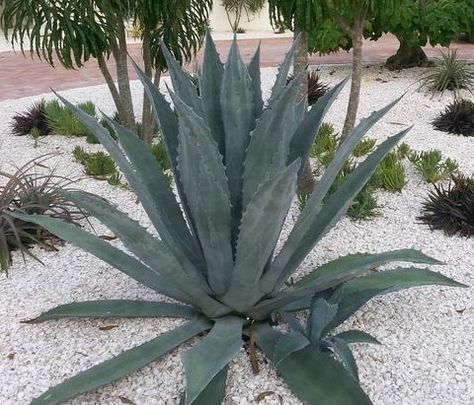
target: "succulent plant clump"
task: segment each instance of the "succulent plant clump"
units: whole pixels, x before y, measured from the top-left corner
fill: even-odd
[[[176,301],[102,300],[70,303],[51,309],[32,322],[69,317],[173,317],[187,320],[181,326],[120,354],[53,387],[34,400],[34,404],[57,404],[118,379],[154,361],[194,337],[201,336],[182,356],[187,385],[181,397],[183,404],[219,404],[224,400],[229,364],[247,342],[251,353],[260,349],[299,399],[309,404],[371,404],[370,400],[359,384],[357,368],[349,346],[355,342],[377,343],[376,339],[362,331],[352,330],[341,333],[334,330],[374,296],[411,287],[432,284],[459,286],[455,281],[424,268],[404,267],[374,273],[369,270],[394,261],[434,265],[440,262],[415,250],[407,249],[380,253],[343,256],[307,272],[304,276],[293,277],[308,254],[344,215],[354,199],[373,175],[378,164],[403,137],[409,128],[385,140],[328,195],[333,183],[363,136],[396,102],[390,104],[361,122],[338,149],[278,252],[276,248],[288,213],[296,193],[298,176],[327,110],[343,87],[345,81],[332,88],[310,109],[297,97],[302,75],[287,83],[287,77],[298,41],[290,51],[279,71],[269,99],[265,103],[262,97],[258,49],[248,66],[243,63],[235,39],[225,65],[221,62],[212,39],[208,34],[202,69],[199,73],[199,95],[193,81],[163,45],[174,89],[170,94],[174,110],[147,75],[134,65],[148,95],[158,122],[177,190],[171,187],[161,165],[144,142],[120,124],[107,120],[116,133],[117,140],[92,116],[61,99],[97,138],[117,164],[159,234],[159,238],[103,198],[80,191],[66,193],[69,199],[108,227],[123,243],[126,251],[86,231],[42,215],[16,216],[41,225],[51,232],[91,253],[153,290]],[[309,315],[304,325],[294,317],[294,311],[304,311]],[[274,323],[286,323],[290,332],[283,332]]]
[[[432,228],[438,230],[443,230],[446,234],[451,235],[457,234],[461,236],[474,236],[474,179],[460,174],[451,176],[451,180],[447,186],[439,185],[434,185],[434,190],[430,192],[427,199],[423,204],[422,213],[418,219]]]

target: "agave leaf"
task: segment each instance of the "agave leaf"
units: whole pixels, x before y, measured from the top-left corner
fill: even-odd
[[[180,264],[175,257],[164,244],[152,235],[137,222],[132,220],[125,214],[101,197],[85,192],[75,191],[63,193],[65,197],[83,209],[91,215],[95,217],[105,225],[118,237],[131,252],[147,265],[160,274],[178,285],[182,291],[186,291],[190,283],[200,288],[200,292],[210,293],[209,288],[202,274],[192,267],[186,274]]]
[[[311,196],[297,221],[296,227],[308,220],[311,221],[314,217],[318,215],[323,200],[336,178],[351,155],[353,150],[357,146],[364,135],[400,101],[403,95],[383,108],[374,112],[368,118],[363,118],[339,147],[332,161],[326,169],[323,176],[314,189]],[[412,128],[410,127],[404,132],[407,132]]]
[[[105,116],[108,123],[114,129],[122,147],[134,170],[144,190],[141,194],[132,184],[144,207],[162,239],[177,259],[183,258],[185,268],[189,273],[195,264],[202,270],[204,266],[198,243],[193,237],[184,219],[183,214],[160,164],[145,143],[129,130]],[[188,260],[184,260],[183,253]]]
[[[248,71],[250,76],[252,80],[252,85],[254,108],[254,113],[255,119],[259,119],[262,114],[264,103],[262,97],[261,81],[260,58],[260,42],[257,49],[248,66]]]
[[[331,303],[322,298],[318,298],[313,301],[308,315],[307,326],[307,335],[312,343],[317,343],[323,336],[323,332],[328,324],[333,320],[337,313],[338,309],[338,303]]]
[[[219,404],[223,403],[225,396],[227,377],[229,367],[225,366],[211,381],[205,389],[201,393],[193,402],[193,405],[200,405]],[[185,393],[183,393],[180,400],[180,405],[185,405]]]
[[[295,331],[291,331],[288,333],[283,334],[276,340],[272,362],[277,366],[291,354],[302,349],[310,344],[310,342],[304,334],[299,333]]]
[[[324,340],[321,344],[324,347],[328,347],[335,354],[337,359],[350,374],[355,380],[359,381],[358,368],[354,357],[350,348],[345,340],[336,337],[332,337]]]
[[[75,115],[98,139],[104,147],[114,159],[138,196],[150,219],[161,236],[168,246],[178,243],[189,257],[195,258],[195,263],[202,263],[202,259],[197,254],[198,250],[182,216],[179,206],[175,200],[169,185],[165,178],[166,188],[156,190],[156,186],[162,184],[161,179],[154,178],[162,174],[162,168],[147,149],[145,155],[134,156],[134,160],[144,157],[147,161],[151,158],[158,171],[150,174],[149,170],[137,173],[131,163],[124,155],[118,144],[110,135],[108,131],[99,124],[97,120],[73,105],[63,98],[57,95],[64,104],[73,111]],[[124,148],[135,140],[134,146],[142,150],[147,147],[136,142],[142,142],[133,134],[121,127],[120,133],[121,139],[129,139],[126,144],[122,145]],[[109,120],[112,126],[118,128],[114,121]],[[164,205],[157,206],[157,201]],[[146,175],[143,179],[140,175]]]
[[[288,158],[288,162],[292,162],[299,157],[304,161],[308,157],[310,148],[313,144],[323,119],[327,111],[335,100],[349,79],[347,78],[335,86],[322,97],[317,102],[310,110],[303,119],[295,132],[290,144],[290,150]]]
[[[208,330],[211,326],[209,322],[203,318],[199,318],[188,323],[169,332],[165,333],[150,341],[122,353],[113,358],[80,373],[51,388],[39,397],[32,401],[30,405],[55,405],[110,383],[143,367],[156,360],[174,349],[181,344],[202,332]]]
[[[248,146],[250,138],[250,132],[255,124],[253,99],[252,82],[247,70],[241,59],[237,46],[236,39],[234,39],[224,71],[220,100],[225,133],[225,159],[232,209],[232,246],[235,247],[242,209],[242,184],[243,164],[245,157],[245,152]]]
[[[41,314],[37,318],[27,321],[27,323],[35,323],[64,318],[93,317],[168,317],[190,319],[198,314],[196,310],[189,306],[159,302],[128,300],[99,300],[93,301],[76,302],[58,306]]]
[[[258,301],[262,295],[258,288],[258,282],[277,242],[286,216],[296,189],[296,178],[299,167],[299,159],[276,176],[262,184],[248,204],[243,216],[237,247],[235,265],[229,290],[221,300],[238,310],[244,312]]]
[[[307,332],[303,326],[295,316],[295,315],[289,312],[283,311],[279,312],[279,313],[283,320],[288,324],[291,329],[305,336],[306,336]]]
[[[416,250],[410,249],[404,249],[373,254],[354,254],[340,257],[319,267],[292,285],[292,286],[305,288],[330,281],[332,286],[336,286],[341,283],[361,274],[366,271],[393,262],[405,262],[438,265],[443,263]]]
[[[329,331],[335,328],[351,316],[371,299],[376,296],[398,291],[404,289],[427,285],[442,285],[452,287],[468,287],[439,273],[428,270],[429,269],[409,268],[398,268],[394,270],[380,272],[357,278],[347,282],[339,289],[334,294],[333,301],[338,303],[338,312],[336,316],[325,329]]]
[[[283,90],[277,100],[263,112],[262,116],[257,122],[256,127],[252,133],[244,164],[243,183],[243,207],[245,208],[248,203],[259,187],[263,182],[277,174],[286,167],[289,150],[289,146],[295,129],[294,120],[297,105],[295,100],[302,77],[301,75]]]
[[[294,394],[302,401],[309,404],[331,404],[370,405],[371,401],[362,390],[357,382],[344,368],[340,363],[333,359],[328,354],[320,352],[317,346],[309,345],[304,348],[289,355],[276,366],[279,372]],[[267,324],[257,324],[254,329],[255,341],[269,359],[273,360],[276,345],[282,334]]]
[[[272,88],[271,95],[270,99],[268,103],[270,105],[279,95],[282,90],[286,87],[288,75],[290,70],[295,53],[298,48],[301,41],[301,33],[294,39],[292,46],[286,55],[284,60],[280,67],[279,67],[275,82]]]
[[[348,344],[353,343],[368,343],[381,345],[380,341],[371,335],[365,332],[357,330],[349,330],[340,333],[334,336],[343,340]]]
[[[133,257],[128,255],[121,250],[114,247],[100,238],[63,221],[46,216],[36,215],[23,215],[14,213],[12,216],[38,224],[60,238],[75,245],[101,259],[122,272],[148,287],[162,294],[181,301],[189,303],[190,297],[171,282],[149,268]]]
[[[334,225],[345,213],[356,196],[373,175],[378,164],[410,129],[407,129],[387,139],[347,177],[346,181],[330,196],[327,202],[322,208],[318,208],[316,214],[312,214],[303,222],[298,221],[278,255],[275,259],[271,268],[261,280],[261,289],[268,294],[272,289],[277,288],[295,271],[301,262],[316,244]]]
[[[220,98],[221,86],[224,68],[216,49],[215,44],[209,32],[207,32],[206,39],[206,43],[202,67],[202,73],[200,77],[200,92],[202,101],[202,105],[207,123],[212,133],[214,139],[217,143],[219,147],[219,151],[223,157],[225,152],[224,125],[222,121]]]
[[[156,119],[160,127],[160,133],[163,138],[168,158],[170,162],[178,193],[185,213],[194,235],[196,234],[194,221],[189,212],[189,205],[185,196],[181,180],[179,175],[177,157],[179,124],[178,123],[178,118],[165,98],[151,80],[140,68],[133,60],[131,60],[138,77],[141,81],[152,106]]]
[[[216,143],[209,128],[201,118],[177,96],[173,95],[175,106],[180,117],[179,169],[192,216],[195,220],[195,224],[207,266],[207,278],[215,295],[221,295],[226,291],[232,274],[233,264],[233,258],[231,246],[231,209],[227,179],[223,162]]]
[[[165,98],[151,80],[132,59],[130,59],[137,75],[144,87],[144,89],[152,106],[156,119],[160,127],[160,133],[163,137],[166,147],[167,154],[172,166],[176,179],[177,167],[178,130],[178,118]]]
[[[167,64],[171,78],[174,92],[182,99],[186,101],[198,115],[202,117],[204,115],[200,97],[198,95],[197,89],[188,73],[185,72],[163,42],[161,42],[161,49]]]
[[[217,319],[213,327],[207,336],[200,342],[184,353],[183,357],[186,379],[186,392],[185,405],[191,404],[198,398],[208,385],[227,365],[233,358],[239,354],[242,343],[241,339],[243,322],[243,318],[229,316]]]

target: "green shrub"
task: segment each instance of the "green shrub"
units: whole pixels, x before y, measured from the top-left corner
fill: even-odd
[[[459,60],[456,50],[451,50],[447,52],[443,52],[438,64],[425,75],[424,76],[421,81],[421,86],[427,88],[430,92],[443,94],[446,91],[450,91],[454,92],[455,97],[458,97],[461,90],[466,89],[470,91],[471,93],[474,88],[474,71],[466,62]]]
[[[391,192],[401,192],[406,183],[405,169],[401,163],[396,152],[392,152],[378,165],[372,183],[376,187],[384,189]]]
[[[404,142],[398,146],[398,147],[396,151],[397,154],[399,159],[401,160],[407,158],[408,158],[411,153],[411,149],[409,145]]]
[[[116,165],[113,159],[108,155],[101,151],[93,153],[89,153],[85,152],[82,148],[76,147],[73,151],[73,155],[77,161],[83,165],[85,174],[92,176],[102,177],[103,176],[116,175]]]
[[[423,204],[422,212],[418,219],[427,224],[433,229],[443,230],[446,234],[451,235],[458,234],[465,237],[474,235],[474,179],[460,175],[453,175],[449,184],[447,187],[434,185],[434,190],[429,193],[428,197]]]
[[[443,113],[440,114],[432,123],[435,129],[453,134],[474,137],[474,102],[466,99],[455,100],[455,101],[447,106]]]
[[[62,193],[71,184],[70,180],[56,175],[52,172],[45,174],[37,174],[37,165],[43,165],[45,157],[31,160],[12,174],[1,172],[2,184],[0,188],[0,270],[7,272],[12,264],[12,251],[18,249],[24,255],[37,259],[29,250],[32,245],[37,244],[45,248],[54,249],[54,236],[39,224],[15,217],[14,213],[47,215],[70,223],[74,223],[83,217],[83,213],[64,197]]]
[[[60,105],[56,99],[45,104],[45,114],[49,127],[54,134],[68,136],[88,136],[90,133],[86,126],[79,121],[70,110]],[[90,115],[95,116],[96,113],[95,106],[91,101],[77,104],[79,108]]]
[[[431,151],[413,152],[409,157],[409,159],[413,164],[419,173],[423,176],[424,180],[430,183],[436,183],[442,180],[448,179],[450,175],[457,171],[458,165],[455,160],[448,159],[444,160],[441,151],[437,150],[429,150]]]
[[[118,143],[95,121],[76,108],[75,113],[91,128],[104,147],[116,160],[160,236],[156,236],[103,198],[79,191],[66,195],[107,226],[123,243],[125,251],[88,232],[70,227],[60,221],[41,216],[23,216],[98,257],[162,295],[172,298],[176,303],[161,301],[100,300],[67,304],[40,315],[34,322],[77,316],[175,317],[185,319],[179,326],[57,385],[35,400],[39,403],[59,403],[118,379],[154,361],[195,337],[192,347],[182,355],[187,384],[182,399],[184,404],[221,404],[224,399],[229,362],[243,351],[243,336],[249,337],[249,351],[254,354],[257,346],[277,369],[295,395],[304,403],[349,404],[371,404],[356,378],[356,368],[349,345],[355,342],[376,342],[375,338],[358,330],[340,333],[335,329],[374,296],[415,286],[434,284],[462,286],[453,280],[426,269],[404,267],[378,272],[369,272],[372,268],[393,262],[440,263],[415,250],[343,256],[293,280],[292,276],[315,246],[345,214],[351,202],[370,179],[377,165],[405,134],[406,130],[386,140],[361,164],[357,166],[325,203],[321,203],[354,147],[383,114],[373,115],[347,137],[344,150],[337,151],[329,169],[323,175],[298,219],[275,254],[288,211],[296,193],[298,174],[310,147],[309,142],[323,117],[313,109],[299,117],[298,87],[295,81],[286,87],[294,46],[279,71],[268,105],[263,105],[257,59],[247,67],[240,58],[236,41],[232,44],[227,63],[222,65],[209,35],[201,74],[201,98],[187,75],[166,48],[162,47],[173,83],[171,95],[176,113],[146,74],[136,68],[159,120],[173,170],[177,194],[168,183],[160,165],[145,144],[117,127]],[[294,311],[310,312],[305,329],[292,320]],[[324,102],[333,101],[344,82],[335,87]],[[289,324],[290,334],[275,326],[283,320]],[[214,106],[219,106],[222,114],[214,114]]]
[[[369,139],[364,139],[360,141],[358,145],[354,148],[353,152],[353,156],[357,157],[361,157],[366,155],[373,151],[374,148],[377,140],[368,138]]]
[[[374,194],[374,189],[371,185],[366,185],[356,197],[349,208],[347,214],[351,219],[358,220],[366,220],[374,217],[379,215],[378,207],[379,208],[377,200]]]
[[[326,167],[330,164],[334,157],[338,146],[339,140],[339,136],[335,133],[334,126],[329,123],[322,123],[310,151],[310,156],[318,162],[318,163],[324,167]]]

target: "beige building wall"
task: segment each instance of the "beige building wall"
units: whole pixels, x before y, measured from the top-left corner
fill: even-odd
[[[273,29],[270,23],[268,6],[267,3],[261,11],[254,15],[249,15],[249,17],[244,13],[243,13],[239,27],[247,31],[269,32],[273,32]],[[210,25],[213,32],[231,32],[232,30],[224,8],[221,4],[221,0],[215,0],[214,3],[213,10],[210,17]]]

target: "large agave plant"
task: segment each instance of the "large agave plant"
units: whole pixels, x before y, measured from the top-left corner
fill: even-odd
[[[183,404],[218,404],[223,401],[229,362],[239,354],[244,340],[258,347],[278,370],[296,396],[310,404],[371,404],[358,383],[356,369],[348,343],[377,341],[359,330],[332,335],[332,331],[374,296],[414,286],[437,284],[452,286],[461,285],[438,273],[412,267],[376,272],[369,270],[393,261],[435,264],[440,263],[414,250],[401,250],[378,254],[358,254],[342,257],[313,270],[305,276],[293,276],[305,257],[344,214],[354,198],[372,176],[377,165],[405,134],[406,130],[386,140],[322,203],[336,177],[359,140],[395,103],[391,104],[362,121],[340,147],[280,250],[275,250],[285,218],[294,198],[298,174],[313,142],[324,114],[345,83],[335,86],[310,110],[296,98],[301,76],[286,84],[294,48],[289,53],[279,71],[268,102],[262,100],[258,50],[248,66],[243,64],[235,40],[225,66],[221,62],[212,41],[208,36],[202,69],[199,75],[199,96],[191,79],[164,48],[173,84],[171,95],[175,111],[146,76],[135,66],[153,106],[170,160],[179,197],[178,201],[159,164],[142,141],[119,124],[109,120],[117,135],[118,142],[92,117],[63,100],[95,135],[117,163],[136,193],[160,237],[156,237],[104,199],[84,192],[68,193],[68,198],[107,226],[127,247],[124,251],[85,231],[45,216],[27,217],[60,237],[89,252],[161,294],[174,299],[177,303],[120,300],[79,302],[60,306],[43,314],[32,322],[69,317],[172,317],[188,319],[183,325],[77,375],[52,388],[35,400],[34,404],[56,404],[111,382],[159,358],[195,336],[204,335],[183,357],[187,385],[181,399]],[[292,313],[298,310],[310,310],[307,328],[299,324]],[[287,322],[291,332],[285,333],[275,327],[275,322]]]

